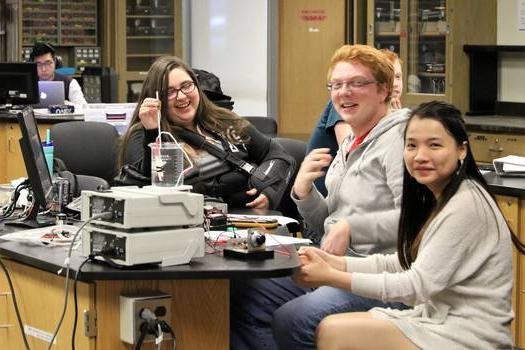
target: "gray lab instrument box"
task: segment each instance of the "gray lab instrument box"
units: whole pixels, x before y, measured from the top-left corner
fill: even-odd
[[[183,190],[178,190],[171,188],[155,188],[148,186],[143,188],[133,187],[114,187],[109,191],[105,192],[91,191],[82,191],[82,198],[81,219],[85,221],[97,214],[105,212],[112,212],[112,219],[98,219],[91,223],[123,229],[128,229],[152,227],[174,227],[203,226],[203,211],[204,199],[203,195]]]

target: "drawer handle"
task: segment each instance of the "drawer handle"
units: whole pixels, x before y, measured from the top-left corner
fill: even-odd
[[[0,324],[0,329],[5,328],[10,328],[14,326],[11,324]]]
[[[489,151],[494,152],[503,152],[503,147],[498,147],[490,146],[489,149]]]

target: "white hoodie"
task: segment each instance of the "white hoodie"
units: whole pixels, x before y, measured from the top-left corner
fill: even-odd
[[[316,232],[328,233],[331,226],[344,216],[350,224],[351,250],[358,255],[368,255],[374,253],[387,253],[395,250],[402,192],[403,174],[403,151],[404,143],[403,134],[410,110],[406,108],[394,111],[380,120],[358,147],[346,155],[346,150],[353,141],[353,136],[348,136],[341,145],[326,175],[326,185],[328,192],[326,199],[314,188],[306,198],[299,200],[293,197],[301,214],[309,227]]]

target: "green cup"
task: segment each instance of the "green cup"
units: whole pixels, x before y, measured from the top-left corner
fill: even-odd
[[[54,147],[52,143],[44,143],[43,145],[43,149],[45,158],[50,175],[53,176],[53,167],[54,151]]]

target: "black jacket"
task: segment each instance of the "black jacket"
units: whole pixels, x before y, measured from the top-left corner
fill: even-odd
[[[276,142],[262,134],[252,126],[249,126],[247,132],[249,140],[246,144],[234,144],[235,156],[252,164],[258,166],[270,160],[278,160],[279,166],[274,166],[269,176],[274,178],[271,186],[265,187],[256,182],[250,183],[250,177],[230,164],[226,164],[222,171],[218,174],[201,174],[197,166],[184,180],[184,184],[192,184],[194,192],[215,197],[220,197],[232,208],[244,208],[245,204],[255,199],[257,195],[249,196],[244,192],[253,187],[267,196],[270,202],[270,209],[276,209],[295,169],[295,160]],[[142,128],[131,134],[126,150],[125,159],[125,164],[131,164],[141,171],[144,175],[149,177],[151,173],[151,154],[148,145],[156,140],[157,130],[146,130]],[[214,137],[226,146],[230,144],[215,133]]]

